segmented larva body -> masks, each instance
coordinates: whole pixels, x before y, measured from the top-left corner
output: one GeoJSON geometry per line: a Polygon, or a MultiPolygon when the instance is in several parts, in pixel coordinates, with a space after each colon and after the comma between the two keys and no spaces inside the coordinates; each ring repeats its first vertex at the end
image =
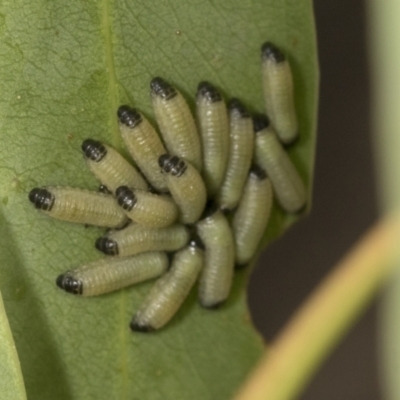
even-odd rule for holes
{"type": "Polygon", "coordinates": [[[175,254],[173,259],[171,268],[156,282],[134,316],[130,325],[132,331],[149,332],[159,329],[169,322],[174,316],[185,300],[196,281],[204,263],[204,255],[203,251],[195,242],[191,242],[189,245],[175,254]]]}
{"type": "Polygon", "coordinates": [[[180,222],[187,224],[195,223],[200,217],[204,209],[207,198],[207,192],[203,181],[198,171],[188,162],[183,160],[176,156],[172,156],[165,154],[159,158],[159,164],[164,174],[169,189],[174,200],[178,206],[180,211],[180,222]]]}
{"type": "Polygon", "coordinates": [[[153,279],[161,275],[167,270],[169,262],[166,253],[162,252],[147,252],[130,257],[112,258],[107,258],[94,261],[86,264],[60,275],[56,281],[57,286],[69,293],[84,296],[95,296],[121,289],[128,286],[151,279],[153,279]]]}
{"type": "Polygon", "coordinates": [[[82,149],[87,165],[96,178],[112,192],[114,193],[117,187],[124,185],[143,190],[148,190],[148,185],[140,173],[121,155],[115,150],[99,141],[91,139],[86,139],[82,144],[82,149]]]}
{"type": "Polygon", "coordinates": [[[269,220],[273,199],[272,185],[265,172],[257,166],[253,166],[248,177],[240,203],[233,216],[232,225],[236,248],[236,264],[239,266],[244,266],[254,257],[261,239],[269,220]]]}
{"type": "Polygon", "coordinates": [[[179,212],[178,206],[169,195],[161,195],[155,194],[141,190],[133,190],[125,186],[121,186],[116,191],[116,196],[118,204],[120,205],[127,216],[135,222],[152,228],[162,228],[171,225],[177,220],[179,212]]]}
{"type": "Polygon", "coordinates": [[[213,211],[214,212],[200,221],[196,224],[197,232],[205,246],[205,258],[204,267],[200,277],[199,292],[199,301],[202,306],[206,308],[216,308],[228,298],[232,282],[235,259],[235,249],[234,240],[231,228],[226,218],[220,210],[213,211]]]}
{"type": "Polygon", "coordinates": [[[279,141],[267,118],[263,116],[257,116],[253,118],[256,135],[255,156],[255,163],[265,170],[272,183],[277,200],[284,210],[290,213],[294,213],[299,211],[305,206],[307,199],[307,194],[305,186],[297,170],[279,141]]]}
{"type": "Polygon", "coordinates": [[[115,256],[128,256],[137,254],[142,252],[153,251],[175,251],[180,249],[188,243],[190,236],[188,229],[183,225],[177,224],[164,228],[151,228],[136,224],[131,224],[125,229],[117,231],[113,231],[104,236],[97,239],[95,245],[97,249],[108,255],[115,256]]]}
{"type": "Polygon", "coordinates": [[[230,103],[230,140],[228,164],[224,180],[217,197],[218,202],[222,210],[231,210],[235,208],[239,202],[250,167],[253,155],[254,147],[254,141],[253,124],[250,115],[242,104],[237,99],[233,99],[230,103]]]}
{"type": "Polygon", "coordinates": [[[128,219],[115,200],[111,195],[103,193],[80,189],[67,187],[46,187],[42,188],[35,188],[30,191],[29,195],[29,199],[37,209],[54,218],[70,222],[106,227],[116,228],[124,226],[128,221],[128,219]]]}
{"type": "Polygon", "coordinates": [[[283,53],[274,45],[270,42],[266,42],[262,47],[262,79],[265,105],[267,114],[271,120],[273,127],[275,128],[281,142],[288,144],[292,143],[298,136],[298,125],[294,101],[294,94],[292,72],[288,61],[283,53]]]}
{"type": "Polygon", "coordinates": [[[157,77],[151,81],[151,95],[154,112],[163,138],[168,151],[172,154],[183,158],[188,161],[200,172],[202,165],[201,145],[195,122],[188,106],[185,100],[179,91],[161,78],[157,77]]]}
{"type": "Polygon", "coordinates": [[[207,190],[209,198],[213,198],[219,189],[223,181],[225,174],[228,160],[229,136],[229,125],[227,109],[224,101],[221,95],[214,86],[207,82],[201,82],[198,87],[197,98],[197,113],[199,125],[200,137],[202,143],[203,165],[202,174],[207,190]]]}
{"type": "Polygon", "coordinates": [[[167,186],[158,164],[158,160],[161,155],[167,153],[156,131],[146,118],[137,110],[126,105],[119,107],[117,114],[119,119],[119,126],[122,137],[133,159],[152,186],[159,192],[168,192],[167,186]]]}

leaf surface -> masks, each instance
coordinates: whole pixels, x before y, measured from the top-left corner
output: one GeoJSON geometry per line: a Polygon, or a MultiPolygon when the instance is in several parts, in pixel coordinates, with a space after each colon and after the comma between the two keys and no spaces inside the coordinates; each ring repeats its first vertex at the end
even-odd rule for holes
{"type": "MultiPolygon", "coordinates": [[[[89,137],[101,139],[128,154],[122,146],[116,119],[116,108],[125,102],[137,106],[152,120],[148,81],[159,75],[175,84],[186,96],[193,108],[197,84],[202,80],[208,80],[220,88],[226,97],[239,97],[252,111],[263,112],[260,66],[260,46],[267,40],[273,41],[287,52],[293,70],[301,136],[290,153],[311,191],[318,78],[312,7],[310,0],[282,0],[216,2],[212,1],[84,1],[72,0],[67,2],[6,0],[0,4],[0,136],[0,218],[0,284],[20,359],[29,400],[56,399],[229,399],[264,350],[262,341],[252,326],[246,303],[247,270],[236,273],[233,291],[226,306],[215,312],[200,309],[194,291],[174,320],[164,329],[150,336],[130,332],[128,325],[132,315],[152,285],[147,283],[97,298],[83,299],[62,292],[54,285],[57,274],[100,257],[92,243],[103,231],[53,220],[37,212],[28,201],[27,195],[34,186],[61,185],[96,189],[97,183],[86,168],[80,149],[81,141],[89,137]]],[[[266,236],[268,240],[276,236],[295,220],[276,208],[266,236]]]]}

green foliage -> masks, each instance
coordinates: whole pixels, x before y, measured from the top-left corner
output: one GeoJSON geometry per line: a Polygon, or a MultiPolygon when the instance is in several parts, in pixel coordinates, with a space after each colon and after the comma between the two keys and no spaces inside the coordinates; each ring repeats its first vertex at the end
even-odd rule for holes
{"type": "MultiPolygon", "coordinates": [[[[310,188],[313,162],[317,86],[318,78],[312,9],[309,0],[232,1],[228,2],[194,1],[149,2],[140,0],[94,1],[5,0],[0,5],[0,117],[1,125],[0,172],[0,282],[6,309],[18,352],[29,399],[227,399],[240,384],[262,352],[264,345],[250,323],[245,293],[248,271],[237,273],[231,298],[221,310],[212,312],[199,308],[194,292],[173,321],[165,329],[150,335],[129,332],[128,324],[132,314],[150,288],[148,283],[98,298],[81,299],[59,291],[54,282],[58,274],[80,264],[101,257],[92,244],[102,231],[52,220],[38,213],[28,201],[27,194],[33,186],[56,185],[96,188],[98,184],[86,168],[79,149],[82,140],[89,137],[101,139],[123,151],[116,121],[116,108],[126,102],[139,107],[148,117],[153,118],[149,96],[149,80],[157,74],[176,84],[194,106],[193,98],[198,82],[206,79],[217,85],[227,97],[240,97],[251,110],[261,112],[263,108],[260,71],[260,45],[268,39],[281,46],[289,56],[294,71],[297,108],[300,119],[301,138],[290,152],[310,188]]],[[[293,221],[276,208],[267,238],[274,237],[293,221]]]]}

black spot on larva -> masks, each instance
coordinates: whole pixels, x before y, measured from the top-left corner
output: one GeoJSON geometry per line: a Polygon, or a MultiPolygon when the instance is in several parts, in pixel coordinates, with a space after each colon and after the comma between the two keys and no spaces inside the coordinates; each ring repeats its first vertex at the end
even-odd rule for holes
{"type": "Polygon", "coordinates": [[[255,133],[267,128],[270,124],[270,122],[267,116],[265,115],[259,114],[257,114],[253,116],[253,128],[255,133]]]}
{"type": "Polygon", "coordinates": [[[222,100],[222,96],[221,95],[215,87],[211,84],[209,82],[203,81],[198,86],[197,97],[201,96],[204,97],[207,101],[212,102],[217,102],[222,100]]]}
{"type": "Polygon", "coordinates": [[[127,105],[123,105],[118,108],[117,115],[120,122],[130,128],[134,128],[139,125],[142,121],[142,114],[135,109],[127,105]]]}
{"type": "Polygon", "coordinates": [[[189,243],[189,246],[194,248],[197,247],[203,250],[205,250],[205,246],[203,242],[200,237],[196,234],[192,235],[192,237],[189,243]]]}
{"type": "Polygon", "coordinates": [[[140,324],[134,320],[132,320],[130,324],[130,329],[135,332],[148,333],[153,332],[156,330],[152,327],[147,325],[145,325],[140,324]]]}
{"type": "Polygon", "coordinates": [[[98,162],[102,160],[106,155],[107,151],[104,145],[99,141],[91,139],[87,139],[85,140],[84,140],[81,147],[85,157],[92,160],[93,161],[98,162]]]}
{"type": "Polygon", "coordinates": [[[257,164],[253,164],[250,170],[250,174],[260,180],[262,180],[266,179],[267,175],[266,171],[258,165],[257,164]]]}
{"type": "Polygon", "coordinates": [[[117,188],[116,192],[116,196],[118,204],[125,210],[127,211],[131,211],[134,206],[136,205],[137,201],[137,199],[132,190],[126,186],[121,186],[117,188]]]}
{"type": "Polygon", "coordinates": [[[249,112],[248,111],[241,101],[236,98],[232,98],[229,102],[229,108],[230,112],[235,112],[239,113],[242,118],[249,118],[250,116],[249,112]]]}
{"type": "Polygon", "coordinates": [[[106,237],[101,237],[96,240],[95,245],[96,249],[97,249],[107,255],[118,255],[119,253],[118,243],[115,241],[106,237]]]}
{"type": "Polygon", "coordinates": [[[168,154],[164,154],[160,156],[158,161],[159,165],[165,173],[170,173],[174,176],[179,177],[183,175],[187,168],[185,161],[181,159],[177,156],[169,156],[168,154]]]}
{"type": "Polygon", "coordinates": [[[225,301],[225,300],[212,304],[208,305],[203,304],[200,300],[199,302],[202,307],[211,310],[216,310],[220,308],[221,306],[225,301]]]}
{"type": "Polygon", "coordinates": [[[214,214],[219,210],[218,204],[215,202],[211,200],[207,201],[207,202],[203,212],[200,218],[200,219],[204,219],[210,217],[214,214]]]}
{"type": "Polygon", "coordinates": [[[46,189],[42,188],[35,188],[30,191],[29,196],[29,200],[34,204],[35,208],[40,209],[46,211],[51,211],[52,208],[54,204],[55,198],[53,194],[46,189]]]}
{"type": "Polygon", "coordinates": [[[155,77],[157,78],[152,79],[150,83],[151,90],[151,94],[159,96],[165,100],[169,100],[173,98],[177,95],[177,93],[176,89],[167,82],[161,78],[159,77],[155,77]]]}
{"type": "Polygon", "coordinates": [[[106,185],[102,184],[99,187],[98,191],[102,193],[108,194],[112,194],[112,192],[108,189],[106,185]]]}
{"type": "Polygon", "coordinates": [[[285,61],[285,56],[278,47],[273,44],[270,42],[266,42],[262,45],[261,50],[263,59],[269,59],[277,63],[279,63],[285,61]]]}
{"type": "Polygon", "coordinates": [[[56,280],[56,285],[67,292],[72,294],[81,295],[83,291],[82,282],[76,279],[71,276],[67,273],[59,275],[56,280]]]}
{"type": "Polygon", "coordinates": [[[235,270],[239,271],[244,269],[250,264],[246,263],[243,263],[245,264],[235,264],[235,270]]]}

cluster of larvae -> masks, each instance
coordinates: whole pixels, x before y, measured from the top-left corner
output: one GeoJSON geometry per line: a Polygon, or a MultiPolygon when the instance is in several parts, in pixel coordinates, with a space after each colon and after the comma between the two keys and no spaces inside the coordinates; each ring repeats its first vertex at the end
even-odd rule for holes
{"type": "Polygon", "coordinates": [[[151,99],[162,140],[150,123],[138,110],[126,105],[120,106],[117,113],[121,135],[135,164],[130,163],[111,147],[97,140],[87,139],[82,144],[83,153],[90,170],[102,184],[99,192],[67,187],[52,187],[34,188],[29,194],[29,199],[38,209],[52,217],[67,221],[110,228],[106,234],[96,240],[95,247],[108,256],[63,273],[56,280],[57,285],[69,293],[84,296],[99,295],[160,276],[133,317],[130,326],[133,331],[148,332],[161,328],[173,317],[199,277],[199,303],[206,308],[217,308],[228,298],[235,268],[248,264],[255,255],[269,219],[274,194],[281,207],[289,213],[299,212],[306,204],[306,192],[303,182],[282,145],[292,143],[298,134],[290,66],[281,51],[268,41],[262,47],[262,76],[266,110],[269,117],[258,115],[252,117],[239,100],[233,98],[227,107],[220,93],[212,84],[205,82],[199,83],[197,95],[197,125],[184,98],[178,90],[161,78],[151,80],[151,99]]]}

